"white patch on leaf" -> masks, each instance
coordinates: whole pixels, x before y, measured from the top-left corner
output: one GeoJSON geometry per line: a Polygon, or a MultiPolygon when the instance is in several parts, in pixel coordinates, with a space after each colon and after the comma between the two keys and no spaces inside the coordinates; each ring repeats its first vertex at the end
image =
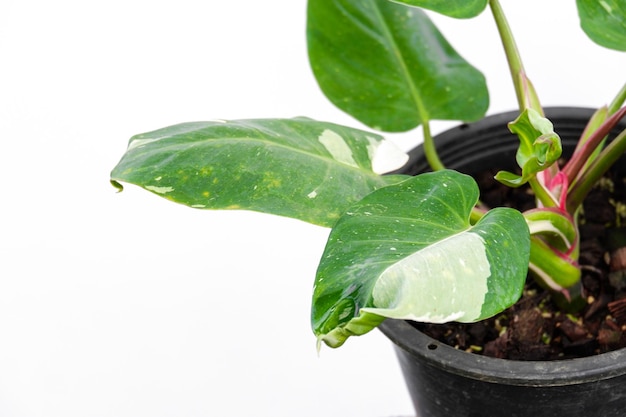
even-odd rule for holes
{"type": "Polygon", "coordinates": [[[160,194],[166,194],[166,193],[174,191],[174,189],[173,187],[169,187],[149,186],[145,186],[146,189],[154,192],[160,194]]]}
{"type": "Polygon", "coordinates": [[[405,165],[409,158],[408,154],[400,149],[396,144],[388,140],[378,140],[368,136],[369,145],[367,147],[368,152],[371,162],[373,171],[378,174],[383,174],[400,168],[405,165]]]}
{"type": "Polygon", "coordinates": [[[318,139],[336,161],[355,167],[359,167],[358,166],[353,157],[352,150],[341,136],[332,130],[326,129],[321,134],[318,139]]]}
{"type": "Polygon", "coordinates": [[[477,233],[463,232],[425,248],[405,258],[386,269],[379,277],[372,292],[375,307],[361,310],[389,318],[406,319],[423,322],[442,323],[450,321],[471,322],[479,318],[488,288],[487,281],[491,274],[490,265],[486,255],[485,241],[477,233]]]}

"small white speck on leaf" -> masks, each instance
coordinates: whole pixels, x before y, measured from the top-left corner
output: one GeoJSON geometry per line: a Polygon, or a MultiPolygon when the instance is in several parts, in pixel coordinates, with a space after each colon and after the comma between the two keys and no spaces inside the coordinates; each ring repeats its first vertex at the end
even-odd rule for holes
{"type": "Polygon", "coordinates": [[[600,0],[599,2],[602,7],[607,11],[607,13],[611,14],[612,12],[612,8],[606,1],[600,0]]]}
{"type": "Polygon", "coordinates": [[[149,186],[144,187],[148,190],[152,191],[159,194],[165,194],[174,191],[174,189],[173,187],[169,187],[149,186]]]}

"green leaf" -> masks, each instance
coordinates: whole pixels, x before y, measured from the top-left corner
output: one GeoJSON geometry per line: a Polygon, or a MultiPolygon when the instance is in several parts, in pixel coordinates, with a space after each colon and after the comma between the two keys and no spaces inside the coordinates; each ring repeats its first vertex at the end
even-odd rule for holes
{"type": "Polygon", "coordinates": [[[516,159],[519,166],[522,170],[522,176],[504,171],[498,172],[495,178],[500,181],[512,187],[518,187],[524,184],[536,174],[548,168],[561,157],[562,147],[560,137],[554,132],[552,123],[547,119],[543,117],[535,110],[527,108],[517,119],[509,124],[509,128],[511,132],[517,135],[520,141],[520,145],[516,154],[516,159]]]}
{"type": "Polygon", "coordinates": [[[470,18],[478,15],[487,7],[488,0],[391,0],[398,3],[402,3],[427,9],[455,18],[470,18]]]}
{"type": "Polygon", "coordinates": [[[324,94],[338,107],[372,128],[387,131],[405,131],[415,128],[425,121],[434,119],[475,121],[485,115],[489,100],[484,76],[461,57],[444,38],[422,10],[385,0],[309,0],[307,30],[309,57],[313,72],[324,94]]]}
{"type": "Polygon", "coordinates": [[[377,188],[403,180],[406,176],[382,176],[373,171],[387,152],[400,166],[406,161],[407,155],[392,147],[378,135],[334,124],[299,118],[294,119],[222,121],[186,123],[135,136],[130,141],[127,151],[111,174],[112,183],[121,188],[120,181],[135,184],[170,200],[196,208],[209,209],[246,209],[286,216],[325,226],[331,226],[346,208],[377,188]]]}
{"type": "Polygon", "coordinates": [[[591,40],[600,45],[612,49],[622,51],[626,51],[626,2],[622,0],[577,0],[577,6],[581,24],[583,30],[591,40]]]}
{"type": "Polygon", "coordinates": [[[489,212],[473,227],[469,221],[470,213],[478,199],[478,187],[472,178],[454,171],[443,170],[422,175],[376,191],[348,209],[332,230],[316,276],[312,312],[312,327],[318,339],[333,347],[342,345],[347,337],[366,333],[387,317],[438,323],[448,321],[472,322],[494,315],[514,303],[520,296],[527,272],[530,246],[529,232],[523,216],[514,209],[498,208],[489,212]]]}

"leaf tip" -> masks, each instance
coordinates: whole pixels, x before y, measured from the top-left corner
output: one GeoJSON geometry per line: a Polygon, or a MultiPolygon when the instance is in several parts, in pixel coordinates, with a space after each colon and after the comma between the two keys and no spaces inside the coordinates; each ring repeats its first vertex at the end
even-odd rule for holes
{"type": "Polygon", "coordinates": [[[111,179],[110,182],[113,187],[115,187],[118,193],[122,192],[124,189],[123,185],[115,180],[111,179]]]}

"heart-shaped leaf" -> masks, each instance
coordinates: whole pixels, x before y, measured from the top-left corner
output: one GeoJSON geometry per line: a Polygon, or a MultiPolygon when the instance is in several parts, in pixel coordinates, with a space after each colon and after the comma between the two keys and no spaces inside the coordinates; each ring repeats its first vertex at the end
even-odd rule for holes
{"type": "Polygon", "coordinates": [[[602,46],[616,50],[622,51],[626,51],[626,3],[622,0],[577,0],[577,6],[581,24],[583,30],[591,40],[602,46]]]}
{"type": "Polygon", "coordinates": [[[513,209],[499,208],[490,211],[473,227],[469,221],[470,213],[478,198],[478,187],[472,178],[454,171],[444,170],[415,177],[398,184],[379,189],[348,209],[332,230],[317,273],[312,307],[312,325],[317,338],[333,347],[340,346],[349,336],[364,334],[388,317],[438,323],[448,321],[472,322],[494,315],[514,303],[521,295],[528,268],[530,239],[527,225],[521,213],[513,209]]]}
{"type": "Polygon", "coordinates": [[[444,38],[422,10],[386,0],[308,0],[307,32],[309,56],[313,72],[324,94],[338,107],[372,128],[387,131],[405,131],[416,127],[425,121],[434,119],[475,121],[485,114],[489,100],[484,76],[461,57],[444,38]]]}
{"type": "Polygon", "coordinates": [[[372,169],[380,163],[379,150],[384,149],[400,167],[407,159],[406,154],[392,147],[378,135],[334,124],[300,118],[296,119],[222,121],[186,123],[135,136],[131,139],[126,153],[111,174],[112,183],[121,188],[120,181],[135,184],[175,202],[202,209],[246,209],[291,217],[325,226],[332,226],[346,208],[377,188],[403,180],[406,176],[380,176],[372,169]]]}
{"type": "Polygon", "coordinates": [[[402,3],[427,9],[452,17],[459,18],[470,18],[478,15],[487,7],[488,0],[391,0],[398,3],[402,3]]]}

